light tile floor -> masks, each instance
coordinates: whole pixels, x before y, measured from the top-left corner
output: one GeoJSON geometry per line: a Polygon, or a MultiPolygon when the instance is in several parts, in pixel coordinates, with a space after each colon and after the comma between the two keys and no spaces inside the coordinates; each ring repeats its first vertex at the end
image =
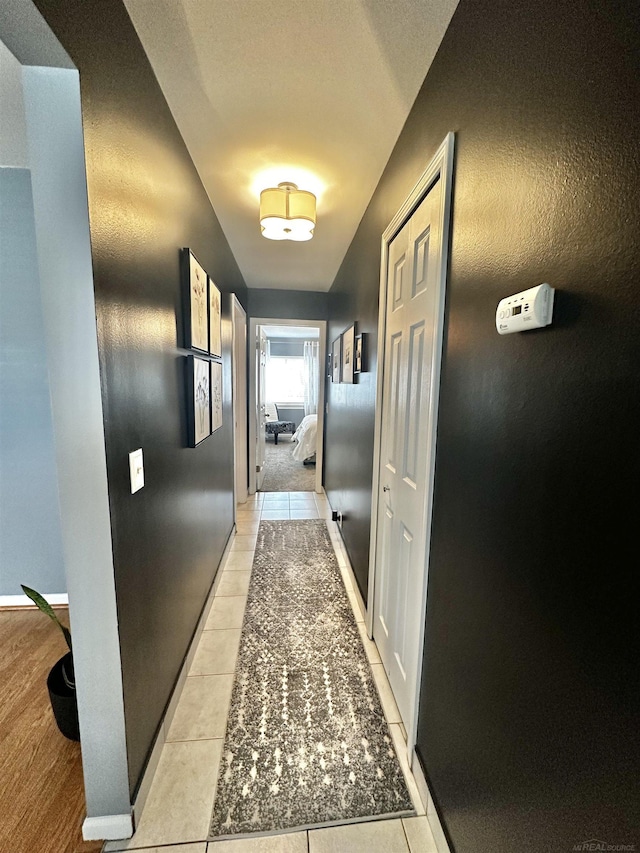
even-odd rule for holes
{"type": "Polygon", "coordinates": [[[367,638],[359,596],[354,591],[348,560],[336,525],[329,522],[329,530],[341,571],[379,691],[402,768],[416,809],[416,817],[368,822],[248,839],[206,842],[223,743],[258,525],[261,519],[330,518],[330,509],[325,496],[309,492],[258,493],[237,508],[237,531],[221,570],[209,614],[171,724],[143,813],[132,840],[106,843],[104,851],[138,850],[142,853],[438,853],[406,756],[406,736],[375,643],[367,638]]]}

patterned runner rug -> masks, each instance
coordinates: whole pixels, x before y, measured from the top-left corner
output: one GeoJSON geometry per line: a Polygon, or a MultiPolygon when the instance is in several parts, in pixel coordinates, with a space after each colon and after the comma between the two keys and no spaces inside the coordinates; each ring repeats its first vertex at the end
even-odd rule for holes
{"type": "Polygon", "coordinates": [[[326,526],[323,520],[262,521],[259,529],[210,834],[211,839],[306,828],[414,813],[370,668],[360,638],[326,526]]]}

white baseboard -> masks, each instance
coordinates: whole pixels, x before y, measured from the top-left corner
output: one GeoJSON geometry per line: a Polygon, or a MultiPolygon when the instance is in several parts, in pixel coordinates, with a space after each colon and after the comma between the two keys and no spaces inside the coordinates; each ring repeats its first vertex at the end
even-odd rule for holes
{"type": "Polygon", "coordinates": [[[131,814],[119,814],[85,818],[82,827],[82,833],[83,839],[87,841],[96,840],[117,840],[131,837],[133,833],[133,822],[131,814]]]}
{"type": "MultiPolygon", "coordinates": [[[[10,607],[35,606],[33,601],[27,595],[0,595],[0,607],[10,607]]],[[[68,594],[48,594],[44,595],[49,604],[54,605],[68,605],[68,594]]]]}
{"type": "Polygon", "coordinates": [[[435,808],[431,794],[419,760],[414,752],[412,763],[412,770],[418,789],[436,845],[438,853],[451,853],[448,843],[435,808]]]}

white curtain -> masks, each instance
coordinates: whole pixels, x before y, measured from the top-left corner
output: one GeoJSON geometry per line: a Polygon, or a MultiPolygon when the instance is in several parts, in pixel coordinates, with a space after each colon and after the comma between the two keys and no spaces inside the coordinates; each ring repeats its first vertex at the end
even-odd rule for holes
{"type": "Polygon", "coordinates": [[[304,409],[305,415],[317,414],[319,379],[319,343],[316,341],[305,341],[303,354],[304,360],[304,409]]]}

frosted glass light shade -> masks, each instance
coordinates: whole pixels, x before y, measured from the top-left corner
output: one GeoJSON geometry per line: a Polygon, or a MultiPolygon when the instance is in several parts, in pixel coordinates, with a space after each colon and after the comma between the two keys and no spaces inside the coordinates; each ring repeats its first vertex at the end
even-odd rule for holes
{"type": "Polygon", "coordinates": [[[316,198],[314,194],[307,191],[298,190],[296,184],[286,183],[280,183],[277,188],[269,188],[262,191],[260,195],[260,223],[263,236],[269,239],[278,240],[308,241],[313,237],[316,218],[316,198]]]}

